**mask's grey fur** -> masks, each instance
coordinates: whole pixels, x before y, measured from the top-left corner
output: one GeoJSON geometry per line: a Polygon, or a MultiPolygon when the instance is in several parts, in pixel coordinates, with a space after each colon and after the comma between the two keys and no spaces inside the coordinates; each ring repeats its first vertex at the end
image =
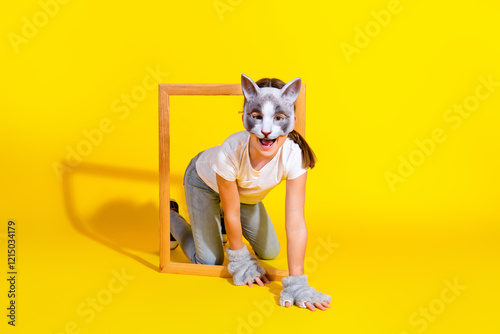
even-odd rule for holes
{"type": "Polygon", "coordinates": [[[243,121],[245,129],[259,138],[275,139],[280,136],[286,135],[293,130],[295,121],[294,104],[299,94],[301,83],[301,78],[295,78],[280,89],[272,87],[258,87],[256,83],[246,75],[242,74],[241,79],[242,89],[245,100],[243,115],[243,121]],[[253,111],[255,113],[252,117],[253,111]]]}

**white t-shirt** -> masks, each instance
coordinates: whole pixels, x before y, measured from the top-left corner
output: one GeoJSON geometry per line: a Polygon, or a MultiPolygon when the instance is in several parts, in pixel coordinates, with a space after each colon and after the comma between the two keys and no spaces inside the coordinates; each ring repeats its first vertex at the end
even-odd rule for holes
{"type": "Polygon", "coordinates": [[[258,171],[254,170],[250,162],[248,150],[250,135],[248,131],[244,130],[233,134],[226,139],[220,146],[213,147],[203,152],[197,160],[196,167],[199,176],[207,185],[215,191],[219,193],[216,178],[216,174],[229,181],[237,181],[240,203],[253,204],[260,202],[267,194],[270,190],[276,186],[283,180],[290,180],[298,177],[308,170],[302,167],[302,154],[301,149],[298,144],[287,138],[271,161],[270,161],[258,171]]]}

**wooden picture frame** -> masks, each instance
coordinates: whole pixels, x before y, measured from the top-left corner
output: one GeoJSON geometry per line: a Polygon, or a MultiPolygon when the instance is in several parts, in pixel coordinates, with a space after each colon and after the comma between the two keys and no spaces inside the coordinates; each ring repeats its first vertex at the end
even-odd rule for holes
{"type": "MultiPolygon", "coordinates": [[[[160,264],[159,269],[161,273],[185,274],[192,275],[223,277],[229,278],[231,276],[226,266],[220,265],[209,265],[171,262],[170,254],[170,139],[169,116],[170,112],[169,99],[171,95],[201,95],[205,96],[226,95],[242,95],[241,84],[159,84],[159,197],[160,245],[160,264]]],[[[295,113],[296,119],[295,130],[305,137],[305,83],[302,83],[300,93],[295,105],[295,113]]],[[[266,268],[266,276],[271,280],[280,280],[284,277],[288,276],[288,271],[271,268],[266,268]]]]}

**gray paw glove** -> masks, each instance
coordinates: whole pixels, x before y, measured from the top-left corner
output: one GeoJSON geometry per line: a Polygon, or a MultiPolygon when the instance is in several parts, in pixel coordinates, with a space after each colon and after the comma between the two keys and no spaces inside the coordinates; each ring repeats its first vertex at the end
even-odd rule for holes
{"type": "Polygon", "coordinates": [[[253,282],[256,277],[262,277],[266,273],[265,269],[261,267],[256,257],[249,252],[245,244],[241,249],[237,250],[233,250],[227,245],[226,250],[227,257],[230,262],[228,266],[228,270],[233,277],[233,281],[235,285],[245,285],[249,281],[253,282]]]}
{"type": "Polygon", "coordinates": [[[313,288],[308,285],[307,277],[305,274],[300,276],[289,276],[282,279],[283,290],[281,292],[280,305],[284,307],[286,301],[290,302],[290,305],[296,304],[298,306],[302,308],[306,308],[305,304],[308,300],[314,307],[314,303],[319,302],[331,302],[331,296],[322,293],[317,291],[313,288]]]}

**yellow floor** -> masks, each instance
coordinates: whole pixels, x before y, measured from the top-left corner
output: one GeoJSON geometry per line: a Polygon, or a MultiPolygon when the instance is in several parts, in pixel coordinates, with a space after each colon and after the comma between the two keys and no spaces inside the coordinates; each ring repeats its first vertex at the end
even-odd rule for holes
{"type": "MultiPolygon", "coordinates": [[[[25,193],[25,201],[34,203],[29,210],[14,209],[17,243],[16,327],[1,325],[10,333],[127,333],[145,333],[195,331],[214,333],[257,333],[319,331],[346,333],[498,333],[499,270],[498,228],[486,220],[471,223],[456,221],[453,228],[437,228],[431,224],[415,224],[410,221],[401,221],[400,227],[382,222],[361,221],[333,215],[323,217],[331,222],[331,227],[320,231],[310,228],[306,265],[306,272],[313,287],[332,296],[332,306],[330,310],[312,312],[294,307],[286,310],[278,305],[281,283],[277,282],[261,287],[234,286],[229,279],[163,274],[158,272],[157,206],[153,204],[155,192],[151,192],[151,202],[134,202],[133,196],[117,194],[114,200],[98,204],[97,208],[89,212],[79,212],[79,195],[76,189],[61,183],[58,195],[50,205],[36,203],[40,195],[25,193]]],[[[266,265],[286,269],[285,253],[283,250],[277,260],[265,261],[266,265]]],[[[178,247],[172,254],[173,261],[186,262],[185,258],[178,247]]],[[[54,180],[48,182],[39,177],[38,188],[57,186],[54,180]]],[[[276,223],[279,237],[284,235],[279,217],[276,223]]],[[[112,181],[110,177],[99,177],[100,184],[112,181]]],[[[7,288],[4,279],[1,287],[4,292],[7,288]]],[[[7,303],[4,293],[3,304],[7,303]]]]}

